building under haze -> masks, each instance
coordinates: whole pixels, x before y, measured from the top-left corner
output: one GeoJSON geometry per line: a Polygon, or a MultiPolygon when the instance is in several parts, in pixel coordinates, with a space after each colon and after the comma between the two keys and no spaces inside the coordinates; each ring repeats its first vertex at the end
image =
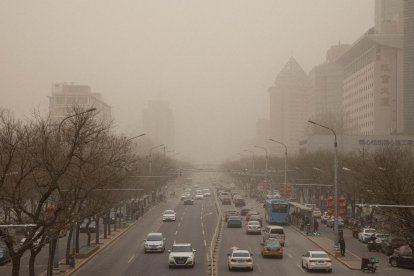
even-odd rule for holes
{"type": "Polygon", "coordinates": [[[403,0],[392,1],[384,0],[376,0],[375,5],[375,26],[363,35],[338,59],[338,63],[342,65],[344,69],[343,94],[344,123],[345,133],[352,135],[384,135],[404,132],[403,66],[404,62],[403,49],[403,0]]]}
{"type": "Polygon", "coordinates": [[[404,3],[404,119],[405,133],[414,134],[414,1],[410,0],[405,0],[404,3]]]}
{"type": "Polygon", "coordinates": [[[107,121],[111,120],[111,107],[103,101],[101,94],[91,92],[90,86],[86,85],[79,85],[71,83],[54,83],[52,86],[52,95],[48,97],[49,99],[49,112],[52,122],[59,122],[70,114],[73,110],[73,106],[78,106],[84,109],[95,108],[97,109],[96,113],[102,118],[107,121]]]}
{"type": "Polygon", "coordinates": [[[307,76],[305,72],[295,59],[292,56],[287,63],[277,76],[275,80],[274,86],[269,88],[270,102],[270,130],[271,138],[285,143],[292,153],[297,152],[299,148],[299,140],[305,133],[305,129],[309,115],[309,106],[308,102],[309,88],[307,76]]]}
{"type": "Polygon", "coordinates": [[[159,144],[164,144],[168,148],[174,148],[174,124],[173,115],[171,110],[167,101],[162,101],[151,101],[148,103],[148,107],[144,109],[143,114],[143,127],[147,137],[149,137],[154,143],[159,144]]]}
{"type": "Polygon", "coordinates": [[[351,45],[345,44],[339,44],[331,47],[327,52],[326,57],[326,61],[322,64],[316,66],[309,72],[310,97],[309,101],[310,105],[309,117],[322,123],[326,123],[331,122],[332,118],[340,121],[342,117],[342,84],[344,75],[343,72],[343,67],[339,64],[335,62],[337,58],[349,49],[351,45]]]}

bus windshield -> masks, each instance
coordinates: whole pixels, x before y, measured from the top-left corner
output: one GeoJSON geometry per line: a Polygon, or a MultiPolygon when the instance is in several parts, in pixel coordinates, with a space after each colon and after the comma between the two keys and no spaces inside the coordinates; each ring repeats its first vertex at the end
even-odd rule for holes
{"type": "Polygon", "coordinates": [[[272,212],[280,213],[284,213],[288,212],[288,205],[286,204],[272,204],[272,212]]]}

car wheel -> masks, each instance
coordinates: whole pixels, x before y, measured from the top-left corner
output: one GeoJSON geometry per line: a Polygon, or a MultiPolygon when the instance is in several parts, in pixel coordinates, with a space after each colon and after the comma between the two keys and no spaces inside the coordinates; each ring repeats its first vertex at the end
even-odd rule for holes
{"type": "Polygon", "coordinates": [[[332,269],[330,269],[329,268],[328,273],[332,273],[332,269]]]}
{"type": "Polygon", "coordinates": [[[391,266],[396,267],[398,266],[397,260],[395,259],[391,259],[390,262],[391,266]]]}
{"type": "Polygon", "coordinates": [[[250,269],[250,271],[253,271],[254,270],[253,265],[250,269]]]}
{"type": "Polygon", "coordinates": [[[305,267],[303,263],[303,261],[302,259],[301,266],[302,268],[306,268],[305,267]]]}
{"type": "Polygon", "coordinates": [[[306,267],[306,271],[309,272],[309,267],[307,263],[306,267]]]}
{"type": "Polygon", "coordinates": [[[228,265],[228,266],[229,271],[233,270],[232,269],[230,265],[228,265]]]}

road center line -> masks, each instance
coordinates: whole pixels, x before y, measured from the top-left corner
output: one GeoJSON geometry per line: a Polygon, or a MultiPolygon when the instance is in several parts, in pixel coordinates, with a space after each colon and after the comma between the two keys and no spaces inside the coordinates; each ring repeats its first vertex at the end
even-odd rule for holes
{"type": "Polygon", "coordinates": [[[135,255],[132,255],[130,259],[129,258],[128,263],[130,263],[135,257],[135,255]]]}
{"type": "Polygon", "coordinates": [[[175,233],[176,236],[178,233],[178,229],[175,233]]]}
{"type": "Polygon", "coordinates": [[[181,225],[181,221],[178,225],[179,228],[181,225]]]}

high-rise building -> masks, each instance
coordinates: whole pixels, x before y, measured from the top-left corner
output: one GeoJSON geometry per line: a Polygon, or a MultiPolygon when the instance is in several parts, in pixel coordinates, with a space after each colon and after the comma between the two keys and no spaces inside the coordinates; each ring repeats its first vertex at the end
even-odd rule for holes
{"type": "Polygon", "coordinates": [[[148,107],[144,109],[143,114],[143,127],[147,137],[148,137],[158,144],[163,144],[169,148],[174,148],[174,124],[173,115],[171,110],[167,101],[157,100],[159,101],[151,101],[148,103],[148,107]]]}
{"type": "Polygon", "coordinates": [[[269,88],[270,102],[270,131],[272,138],[285,143],[289,149],[290,152],[297,152],[299,148],[299,140],[305,133],[305,129],[306,123],[309,118],[308,107],[308,88],[309,88],[307,76],[305,72],[295,59],[292,56],[287,63],[277,76],[275,80],[274,86],[269,88]]]}
{"type": "Polygon", "coordinates": [[[86,85],[78,85],[71,83],[54,83],[52,86],[52,95],[48,97],[49,99],[49,109],[50,117],[53,122],[59,122],[69,115],[73,111],[73,107],[76,106],[83,109],[96,108],[98,116],[108,121],[111,119],[111,107],[103,101],[101,94],[91,92],[90,86],[86,85]]]}
{"type": "Polygon", "coordinates": [[[383,135],[402,132],[403,128],[403,99],[402,95],[403,57],[403,35],[400,33],[375,33],[375,29],[372,28],[354,43],[351,48],[338,59],[338,63],[344,67],[343,95],[344,121],[345,133],[355,135],[383,135]]]}
{"type": "Polygon", "coordinates": [[[414,1],[410,0],[405,0],[404,3],[404,119],[405,133],[414,134],[414,1]]]}
{"type": "Polygon", "coordinates": [[[342,117],[342,93],[343,71],[342,66],[335,62],[338,57],[349,49],[350,45],[346,44],[331,46],[331,48],[326,52],[327,59],[325,63],[316,66],[309,72],[310,96],[309,102],[310,106],[310,117],[321,122],[322,123],[330,121],[335,118],[340,120],[342,117]]]}
{"type": "MultiPolygon", "coordinates": [[[[403,10],[404,0],[375,0],[375,33],[402,33],[404,25],[403,20],[403,10]]],[[[407,2],[413,2],[408,0],[407,2]]]]}

